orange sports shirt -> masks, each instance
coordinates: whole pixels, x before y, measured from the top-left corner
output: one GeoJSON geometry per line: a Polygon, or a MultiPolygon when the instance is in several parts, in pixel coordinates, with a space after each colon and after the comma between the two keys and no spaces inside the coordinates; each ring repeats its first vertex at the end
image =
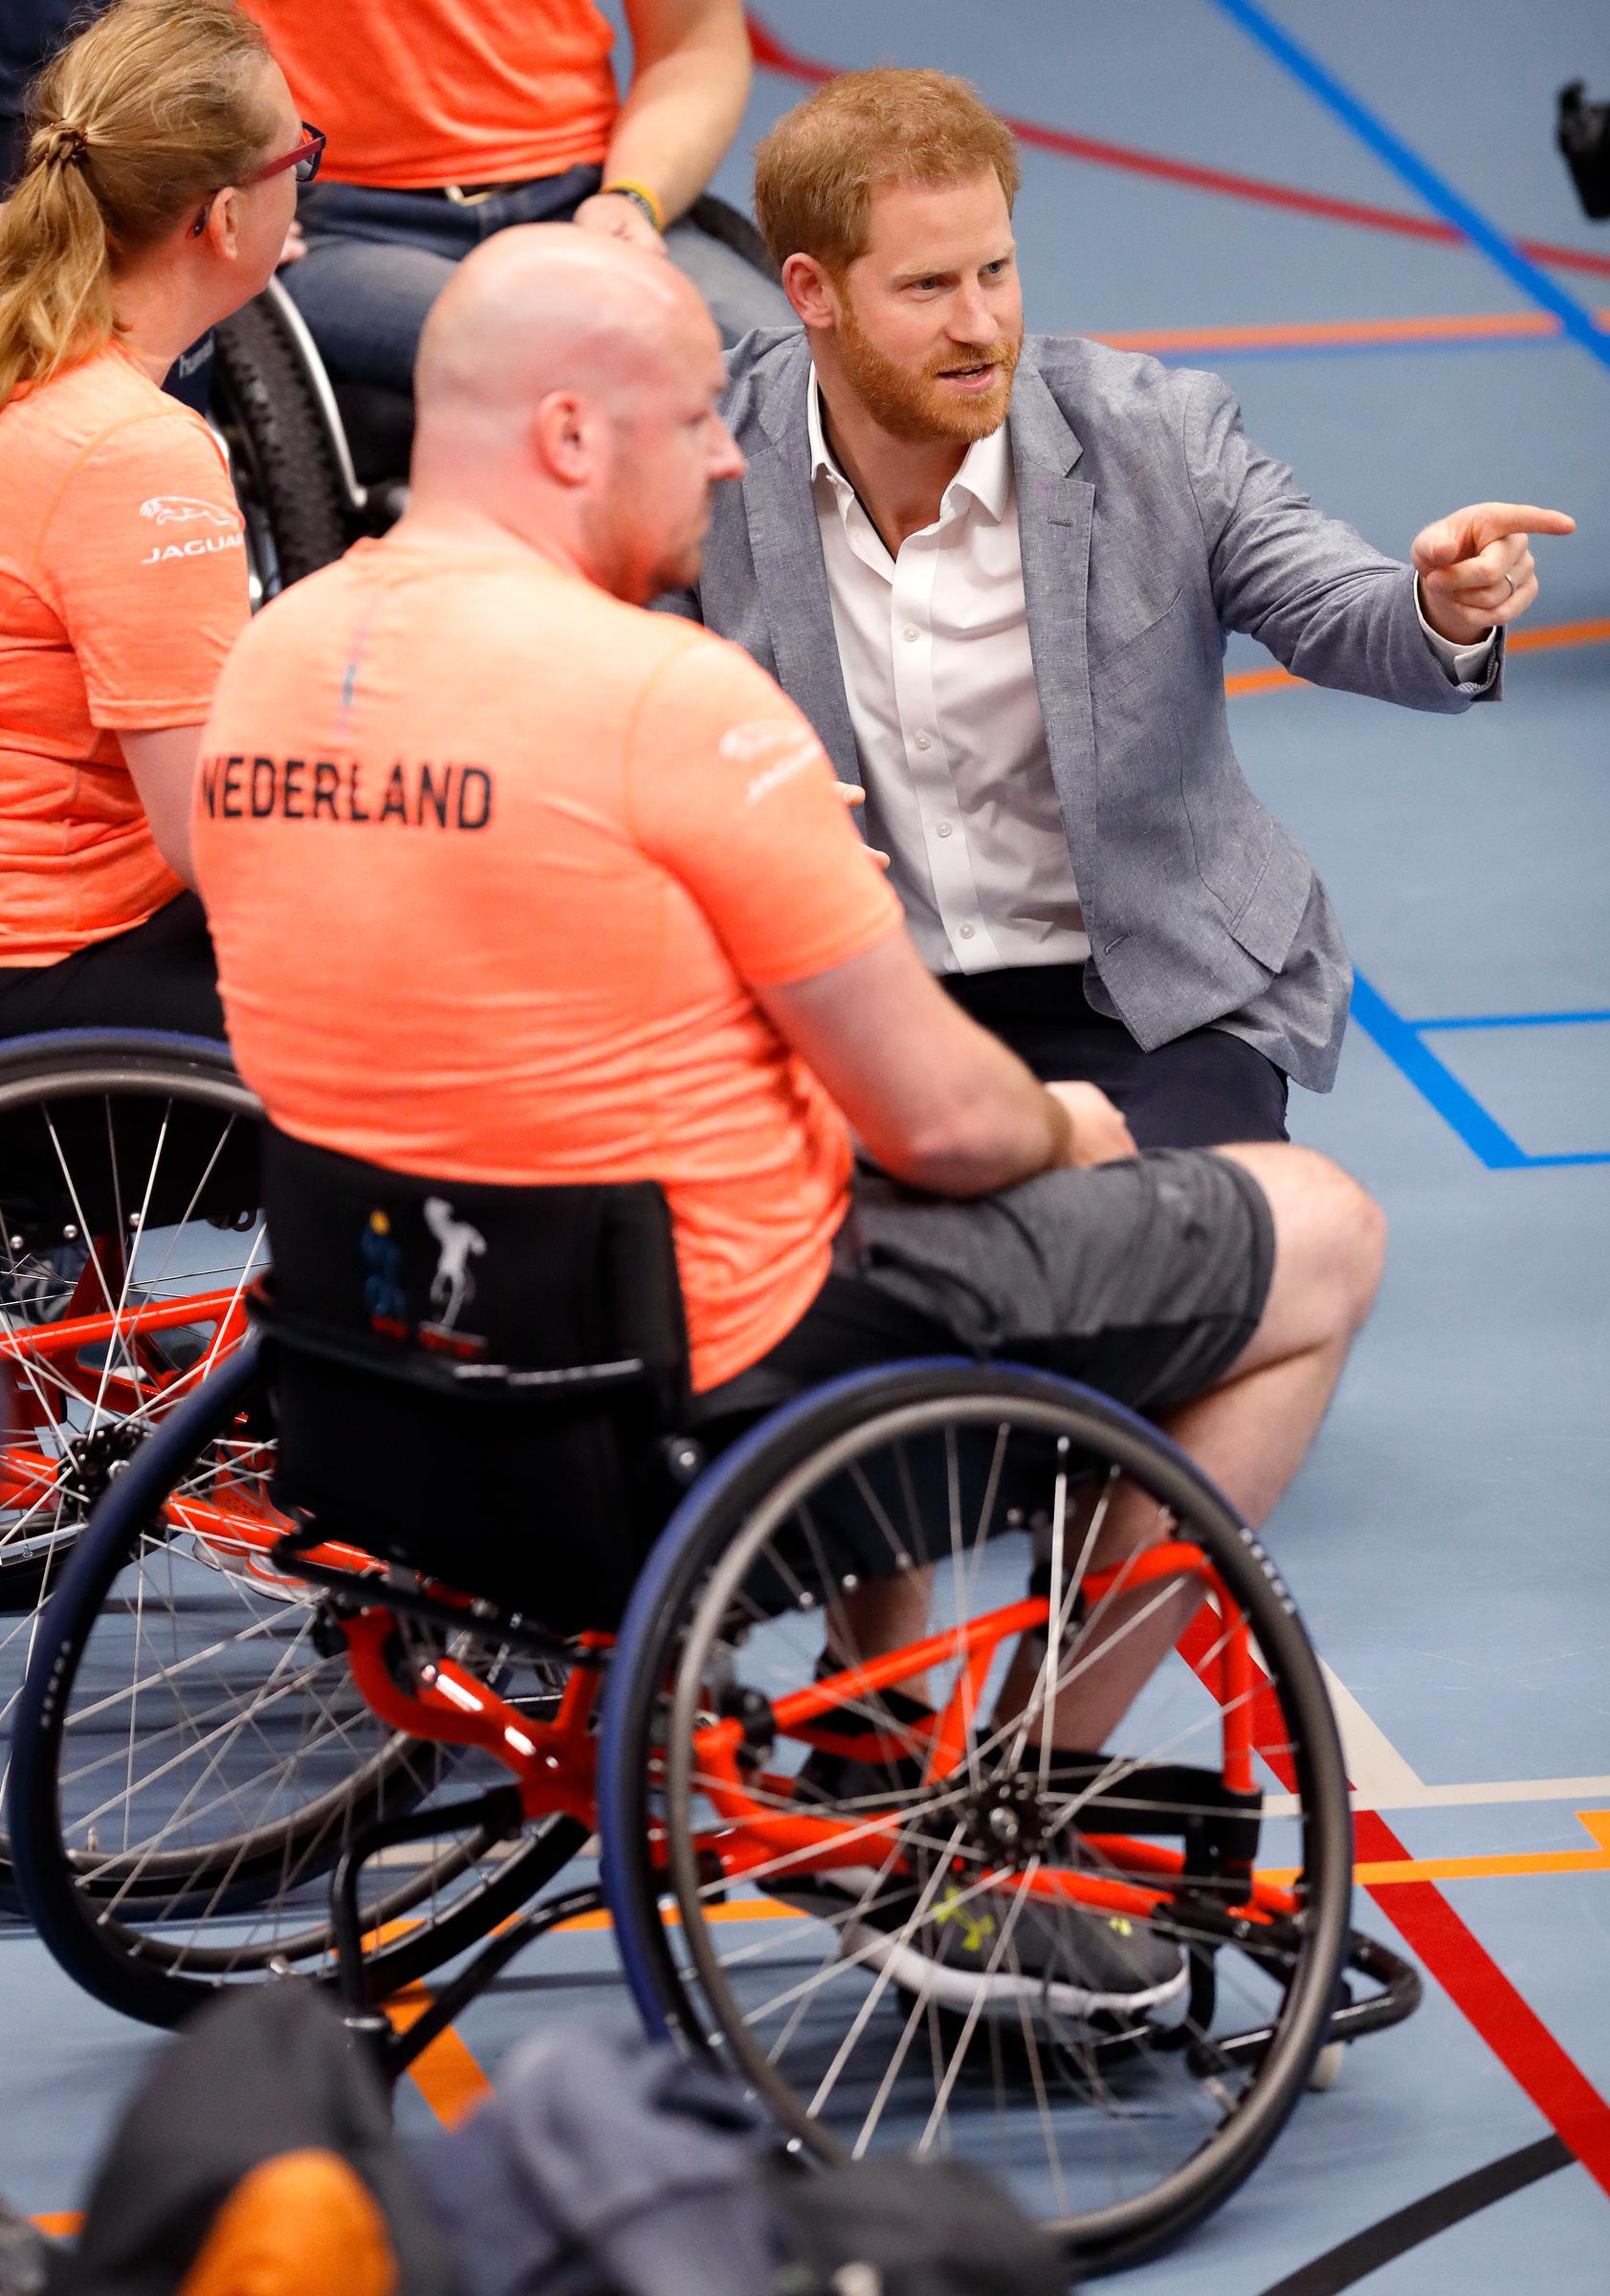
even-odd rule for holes
{"type": "Polygon", "coordinates": [[[205,735],[191,834],[238,1065],[281,1128],[313,1143],[410,1174],[506,1183],[657,1179],[670,1198],[698,1388],[714,1386],[755,1361],[797,1321],[820,1287],[848,1198],[851,1148],[843,1117],[763,1016],[754,989],[810,978],[863,952],[900,926],[900,909],[850,824],[816,735],[766,675],[736,647],[684,622],[629,607],[540,559],[413,544],[404,537],[361,544],[267,607],[231,655],[205,735]]]}
{"type": "Polygon", "coordinates": [[[242,525],[222,456],[201,418],[164,394],[119,348],[110,347],[39,387],[22,389],[0,411],[0,967],[44,966],[142,922],[184,890],[159,855],[117,736],[197,723],[206,717],[223,657],[249,615],[242,525]]]}
{"type": "Polygon", "coordinates": [[[613,30],[590,0],[342,0],[335,11],[328,0],[244,0],[269,39],[302,114],[329,137],[323,173],[327,179],[376,188],[404,188],[520,181],[603,162],[620,103],[610,61],[613,30]]]}

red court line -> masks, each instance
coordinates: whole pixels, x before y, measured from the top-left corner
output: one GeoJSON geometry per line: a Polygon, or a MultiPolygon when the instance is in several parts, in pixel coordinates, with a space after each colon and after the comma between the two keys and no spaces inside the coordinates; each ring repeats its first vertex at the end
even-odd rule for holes
{"type": "MultiPolygon", "coordinates": [[[[1465,235],[1447,222],[1364,203],[1343,200],[1258,178],[1199,166],[1139,149],[1003,115],[1020,143],[1030,147],[1203,190],[1351,225],[1443,244],[1466,245],[1465,235]]],[[[753,11],[746,17],[756,64],[808,85],[818,85],[837,76],[838,68],[802,55],[783,43],[753,11]]],[[[1543,242],[1523,240],[1515,243],[1532,260],[1610,277],[1610,256],[1543,242]]]]}
{"type": "MultiPolygon", "coordinates": [[[[1422,1963],[1604,2192],[1610,2197],[1610,2104],[1601,2097],[1432,1882],[1370,1885],[1367,1888],[1422,1963]]],[[[1253,1708],[1253,1736],[1264,1758],[1288,1790],[1295,1790],[1286,1727],[1267,1677],[1258,1670],[1253,1708]]],[[[1408,1849],[1378,1812],[1358,1811],[1355,1818],[1356,1852],[1362,1861],[1411,1862],[1408,1849]]],[[[1215,1623],[1200,1613],[1180,1642],[1180,1652],[1200,1672],[1209,1666],[1216,1636],[1215,1623]]]]}

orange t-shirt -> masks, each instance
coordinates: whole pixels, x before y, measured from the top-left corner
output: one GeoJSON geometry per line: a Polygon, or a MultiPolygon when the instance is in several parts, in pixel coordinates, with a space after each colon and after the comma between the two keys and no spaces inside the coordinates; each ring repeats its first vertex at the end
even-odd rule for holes
{"type": "Polygon", "coordinates": [[[709,1388],[750,1365],[796,1322],[819,1289],[848,1198],[851,1155],[844,1118],[766,1020],[753,990],[812,977],[863,952],[900,925],[900,909],[849,822],[824,752],[805,720],[746,654],[695,626],[628,607],[542,560],[388,541],[362,543],[268,606],[231,655],[204,738],[191,838],[238,1066],[283,1130],[332,1150],[422,1176],[508,1183],[658,1180],[672,1208],[697,1387],[709,1388]]]}
{"type": "Polygon", "coordinates": [[[329,0],[244,0],[270,41],[302,115],[329,137],[322,176],[354,185],[396,188],[521,181],[603,162],[620,104],[610,61],[614,32],[590,0],[343,0],[333,12],[329,0]]]}
{"type": "Polygon", "coordinates": [[[226,652],[249,615],[242,525],[222,455],[201,418],[163,393],[121,349],[111,346],[43,386],[16,393],[0,411],[0,966],[44,966],[142,922],[184,889],[160,857],[116,736],[201,722],[226,652]]]}

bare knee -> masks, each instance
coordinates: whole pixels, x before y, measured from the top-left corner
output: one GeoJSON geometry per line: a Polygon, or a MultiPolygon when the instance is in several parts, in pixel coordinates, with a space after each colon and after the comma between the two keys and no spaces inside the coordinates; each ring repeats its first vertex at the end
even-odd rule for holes
{"type": "Polygon", "coordinates": [[[1221,1150],[1253,1174],[1268,1200],[1275,1230],[1275,1264],[1264,1319],[1297,1347],[1351,1338],[1368,1315],[1380,1281],[1387,1231],[1385,1214],[1364,1188],[1339,1166],[1315,1151],[1290,1144],[1259,1143],[1221,1150]]]}

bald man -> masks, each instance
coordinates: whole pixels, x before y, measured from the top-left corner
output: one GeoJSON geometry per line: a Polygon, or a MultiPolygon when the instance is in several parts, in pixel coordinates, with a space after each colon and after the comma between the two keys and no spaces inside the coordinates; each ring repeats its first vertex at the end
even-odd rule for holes
{"type": "MultiPolygon", "coordinates": [[[[658,1181],[670,1203],[697,1398],[715,1414],[757,1393],[751,1372],[804,1384],[855,1362],[956,1347],[1026,1356],[1085,1378],[1160,1418],[1259,1522],[1312,1438],[1378,1274],[1380,1222],[1356,1186],[1317,1156],[1287,1145],[1136,1156],[1115,1112],[1092,1086],[1045,1086],[947,997],[922,964],[806,721],[743,651],[642,603],[695,577],[713,488],[742,466],[716,408],[725,381],[717,332],[690,288],[652,255],[553,226],[503,232],[467,261],[433,311],[421,353],[411,508],[396,529],[285,592],[254,621],[226,668],[204,740],[192,839],[236,1059],[276,1126],[332,1151],[446,1182],[658,1181]],[[851,1126],[877,1169],[852,1170],[851,1126]]],[[[1110,1642],[1046,1695],[1058,1747],[1099,1747],[1176,1635],[1178,1607],[1144,1595],[1112,1601],[1110,1642]]],[[[1146,2008],[1186,1984],[1175,1944],[1088,1920],[1070,1987],[1088,2008],[1146,2008]]],[[[864,1655],[919,1632],[928,1590],[915,1572],[845,1608],[834,1630],[864,1655]]],[[[944,1960],[952,1988],[997,1984],[966,1940],[904,1909],[888,1950],[944,1960]]],[[[1161,1534],[1157,1511],[1130,1492],[1108,1507],[1091,1565],[1113,1565],[1161,1534]]]]}

